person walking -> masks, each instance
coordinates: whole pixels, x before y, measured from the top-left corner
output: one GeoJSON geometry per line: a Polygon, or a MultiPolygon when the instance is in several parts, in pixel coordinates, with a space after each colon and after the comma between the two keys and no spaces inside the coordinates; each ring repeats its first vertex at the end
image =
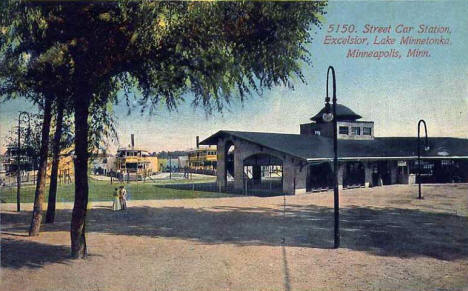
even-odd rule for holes
{"type": "Polygon", "coordinates": [[[121,205],[119,197],[119,189],[117,188],[115,188],[115,190],[113,194],[113,211],[116,211],[121,210],[121,205]]]}
{"type": "Polygon", "coordinates": [[[126,201],[127,203],[127,192],[124,186],[120,186],[119,195],[121,207],[122,210],[126,210],[127,208],[126,201]]]}

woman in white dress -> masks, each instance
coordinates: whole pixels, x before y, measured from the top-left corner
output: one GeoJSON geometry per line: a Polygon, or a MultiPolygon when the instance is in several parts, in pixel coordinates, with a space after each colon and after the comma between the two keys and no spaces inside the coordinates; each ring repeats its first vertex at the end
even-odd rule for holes
{"type": "Polygon", "coordinates": [[[116,211],[121,210],[120,198],[119,197],[119,192],[118,188],[115,188],[115,190],[113,194],[113,211],[116,211]]]}

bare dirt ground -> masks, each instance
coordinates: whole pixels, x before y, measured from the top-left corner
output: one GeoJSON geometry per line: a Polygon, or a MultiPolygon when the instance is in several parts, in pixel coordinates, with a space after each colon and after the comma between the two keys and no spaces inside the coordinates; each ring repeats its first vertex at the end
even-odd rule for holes
{"type": "Polygon", "coordinates": [[[333,249],[333,196],[332,192],[291,196],[286,196],[286,210],[283,214],[283,197],[260,198],[256,197],[147,201],[130,201],[127,212],[112,212],[109,203],[93,203],[90,207],[87,239],[90,256],[85,260],[69,260],[69,225],[72,203],[59,204],[56,223],[52,225],[43,225],[41,235],[32,239],[26,236],[31,216],[32,205],[23,205],[24,212],[16,213],[14,204],[1,204],[1,290],[277,290],[462,290],[468,286],[468,185],[423,185],[424,200],[417,200],[417,186],[394,185],[370,189],[357,189],[341,191],[341,249],[333,249]]]}

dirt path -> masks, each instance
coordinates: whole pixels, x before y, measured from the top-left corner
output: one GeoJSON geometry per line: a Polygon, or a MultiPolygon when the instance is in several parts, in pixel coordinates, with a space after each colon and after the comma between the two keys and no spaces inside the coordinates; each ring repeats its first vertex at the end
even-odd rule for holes
{"type": "Polygon", "coordinates": [[[276,290],[345,290],[460,290],[468,284],[468,185],[423,186],[424,200],[414,199],[417,187],[396,185],[377,188],[341,191],[341,249],[333,250],[333,224],[332,193],[311,194],[288,196],[285,217],[283,211],[283,197],[259,198],[255,197],[146,201],[130,201],[128,212],[111,212],[109,203],[97,203],[90,205],[87,236],[90,256],[87,260],[69,261],[69,225],[72,203],[59,204],[55,225],[43,225],[41,236],[33,238],[26,237],[32,204],[23,205],[24,212],[16,213],[14,204],[1,204],[1,290],[276,290]]]}

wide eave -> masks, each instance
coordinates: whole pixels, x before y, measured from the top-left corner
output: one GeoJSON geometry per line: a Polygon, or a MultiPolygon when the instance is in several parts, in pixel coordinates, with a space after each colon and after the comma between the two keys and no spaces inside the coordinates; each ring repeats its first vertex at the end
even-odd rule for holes
{"type": "MultiPolygon", "coordinates": [[[[288,134],[257,132],[252,132],[230,131],[221,130],[202,141],[200,144],[205,145],[216,145],[219,138],[233,137],[240,139],[308,161],[321,160],[329,160],[333,158],[333,139],[321,136],[310,135],[288,134]]],[[[417,137],[378,137],[372,140],[338,140],[338,155],[340,160],[368,160],[391,159],[415,159],[417,156],[417,137]]],[[[445,137],[435,137],[428,139],[430,149],[426,152],[423,148],[423,141],[421,141],[421,157],[426,158],[441,159],[462,158],[468,159],[468,139],[445,137]]]]}

